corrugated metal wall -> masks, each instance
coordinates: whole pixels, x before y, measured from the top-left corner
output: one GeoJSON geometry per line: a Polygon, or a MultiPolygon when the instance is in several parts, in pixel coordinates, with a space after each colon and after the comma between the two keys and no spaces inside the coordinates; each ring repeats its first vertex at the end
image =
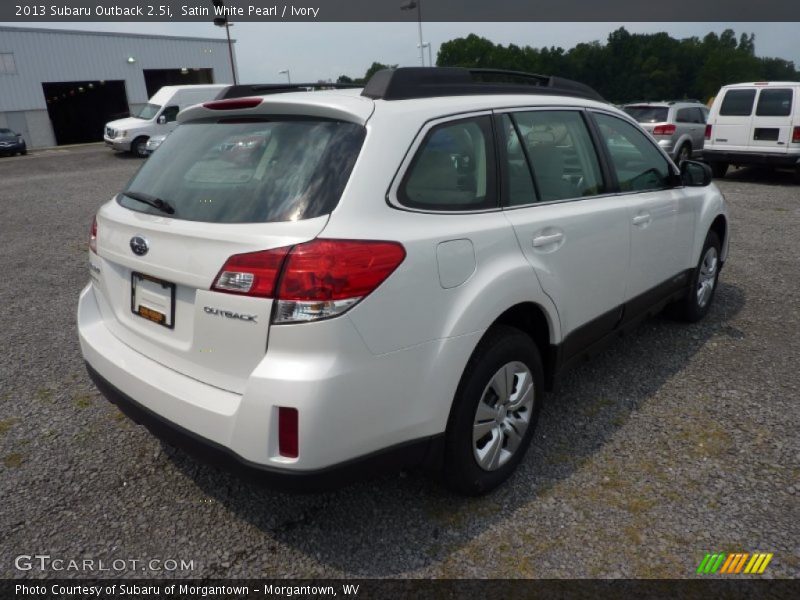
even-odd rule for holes
{"type": "Polygon", "coordinates": [[[41,84],[45,82],[106,80],[125,80],[129,104],[141,104],[147,101],[143,69],[213,68],[215,84],[232,82],[227,46],[225,39],[177,38],[101,33],[0,27],[0,53],[13,52],[17,74],[0,74],[0,112],[47,108],[41,84]],[[127,62],[130,56],[137,60],[132,65],[127,62]]]}

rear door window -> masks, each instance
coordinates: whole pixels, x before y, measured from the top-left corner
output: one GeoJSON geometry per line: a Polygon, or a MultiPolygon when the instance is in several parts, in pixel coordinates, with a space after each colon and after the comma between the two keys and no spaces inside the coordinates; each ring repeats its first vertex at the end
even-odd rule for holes
{"type": "Polygon", "coordinates": [[[597,156],[584,120],[578,111],[541,110],[543,111],[517,112],[511,115],[516,126],[516,135],[509,140],[509,202],[512,206],[525,196],[524,173],[517,165],[518,155],[514,148],[521,138],[521,148],[530,165],[539,201],[555,201],[597,195],[603,191],[604,187],[597,156]]]}
{"type": "MultiPolygon", "coordinates": [[[[280,117],[273,120],[184,123],[165,139],[158,153],[149,159],[128,184],[126,191],[142,194],[168,202],[174,209],[173,218],[214,223],[250,223],[288,221],[312,218],[330,213],[338,202],[365,137],[365,129],[359,125],[339,121],[280,117]]],[[[164,216],[163,212],[127,196],[123,193],[118,198],[119,203],[129,209],[164,216]]]]}
{"type": "Polygon", "coordinates": [[[465,211],[490,209],[497,205],[494,148],[491,121],[487,115],[449,122],[436,126],[428,132],[398,190],[398,198],[401,204],[412,208],[441,211],[465,211]]]}
{"type": "Polygon", "coordinates": [[[790,116],[792,109],[793,93],[791,89],[762,89],[759,96],[756,111],[756,116],[790,116]]]}
{"type": "Polygon", "coordinates": [[[745,89],[737,90],[727,90],[724,97],[721,105],[719,114],[722,116],[751,116],[756,92],[756,89],[745,89]]]}

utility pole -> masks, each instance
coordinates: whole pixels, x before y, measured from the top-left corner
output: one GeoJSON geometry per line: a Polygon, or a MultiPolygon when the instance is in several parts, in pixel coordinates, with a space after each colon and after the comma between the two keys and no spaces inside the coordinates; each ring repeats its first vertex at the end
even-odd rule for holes
{"type": "MultiPolygon", "coordinates": [[[[214,17],[213,21],[214,25],[225,28],[230,62],[231,72],[234,86],[238,83],[234,60],[232,42],[230,34],[230,27],[234,26],[229,21],[227,16],[214,17]]],[[[215,7],[224,8],[224,0],[212,0],[215,7]]]]}

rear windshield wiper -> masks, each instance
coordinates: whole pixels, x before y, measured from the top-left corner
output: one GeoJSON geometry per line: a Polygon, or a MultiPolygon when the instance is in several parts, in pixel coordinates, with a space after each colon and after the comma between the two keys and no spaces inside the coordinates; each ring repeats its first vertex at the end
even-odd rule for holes
{"type": "Polygon", "coordinates": [[[166,201],[151,195],[145,193],[134,191],[124,191],[122,194],[132,199],[149,205],[167,214],[175,214],[175,209],[166,201]]]}

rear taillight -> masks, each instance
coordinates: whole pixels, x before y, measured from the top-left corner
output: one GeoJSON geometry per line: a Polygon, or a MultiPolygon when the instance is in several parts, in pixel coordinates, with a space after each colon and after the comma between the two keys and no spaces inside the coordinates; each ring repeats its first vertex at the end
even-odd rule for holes
{"type": "Polygon", "coordinates": [[[665,125],[659,125],[654,127],[653,131],[653,135],[661,135],[665,136],[674,134],[676,130],[676,126],[673,124],[667,124],[665,125]]]}
{"type": "Polygon", "coordinates": [[[792,134],[791,143],[800,143],[800,126],[794,126],[792,134]]]}
{"type": "Polygon", "coordinates": [[[299,454],[298,410],[296,408],[282,407],[278,407],[278,428],[279,454],[284,457],[291,458],[297,458],[299,454]]]}
{"type": "Polygon", "coordinates": [[[705,128],[705,137],[706,141],[711,139],[712,131],[712,126],[711,124],[707,124],[705,128]]]}
{"type": "Polygon", "coordinates": [[[275,287],[282,264],[291,247],[284,247],[275,249],[250,253],[233,255],[226,262],[217,276],[211,289],[215,291],[260,297],[274,298],[275,287]]]}
{"type": "Polygon", "coordinates": [[[90,231],[89,248],[92,252],[97,253],[97,240],[98,226],[96,216],[94,216],[90,231]]]}
{"type": "Polygon", "coordinates": [[[346,311],[377,288],[405,259],[406,254],[402,245],[396,242],[353,240],[318,239],[295,246],[233,256],[224,264],[211,289],[216,291],[277,299],[272,323],[280,324],[312,321],[336,316],[346,311]]]}

